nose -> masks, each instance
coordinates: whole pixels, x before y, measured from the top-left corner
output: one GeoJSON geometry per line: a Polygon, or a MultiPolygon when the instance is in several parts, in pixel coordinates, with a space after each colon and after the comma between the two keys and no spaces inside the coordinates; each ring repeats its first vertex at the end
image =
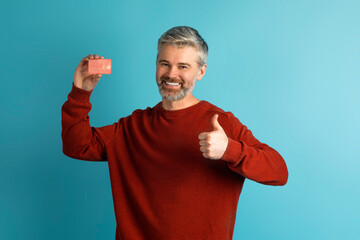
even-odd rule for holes
{"type": "Polygon", "coordinates": [[[172,79],[172,78],[176,78],[178,75],[178,69],[174,66],[173,66],[169,68],[168,71],[168,77],[172,79]]]}

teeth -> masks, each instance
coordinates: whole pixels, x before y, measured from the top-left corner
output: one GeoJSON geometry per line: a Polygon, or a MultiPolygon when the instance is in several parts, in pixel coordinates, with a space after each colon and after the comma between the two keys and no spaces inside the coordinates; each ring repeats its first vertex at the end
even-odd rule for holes
{"type": "Polygon", "coordinates": [[[180,84],[178,83],[176,83],[166,82],[167,85],[176,86],[180,84]]]}

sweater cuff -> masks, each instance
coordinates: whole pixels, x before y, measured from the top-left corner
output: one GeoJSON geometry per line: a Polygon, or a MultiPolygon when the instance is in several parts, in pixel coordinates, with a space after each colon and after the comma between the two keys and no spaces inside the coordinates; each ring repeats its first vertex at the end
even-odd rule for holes
{"type": "Polygon", "coordinates": [[[77,87],[72,82],[72,89],[70,93],[69,92],[69,97],[70,97],[75,100],[79,102],[90,102],[90,97],[93,90],[89,91],[84,90],[77,87]]]}
{"type": "Polygon", "coordinates": [[[242,152],[242,147],[243,149],[242,143],[241,143],[230,138],[228,138],[228,145],[226,149],[224,154],[221,159],[228,162],[228,163],[232,165],[236,165],[238,164],[237,162],[240,158],[240,156],[242,152]]]}

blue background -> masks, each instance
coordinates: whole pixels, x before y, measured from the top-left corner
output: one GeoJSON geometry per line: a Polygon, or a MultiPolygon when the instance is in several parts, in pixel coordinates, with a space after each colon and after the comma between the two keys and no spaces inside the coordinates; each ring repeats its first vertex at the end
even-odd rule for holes
{"type": "Polygon", "coordinates": [[[0,239],[115,239],[115,220],[107,164],[74,160],[63,155],[61,137],[61,107],[70,92],[75,68],[84,56],[96,53],[113,60],[112,74],[103,76],[91,97],[93,108],[90,113],[91,125],[100,126],[111,124],[136,109],[154,105],[161,100],[155,82],[155,62],[157,40],[164,31],[176,25],[188,25],[198,29],[209,45],[208,71],[203,79],[197,83],[194,93],[198,98],[207,100],[234,114],[251,129],[255,137],[275,148],[286,160],[290,174],[287,185],[283,187],[266,186],[247,180],[240,197],[233,239],[358,239],[360,193],[359,189],[360,109],[360,1],[354,0],[327,1],[323,0],[193,1],[75,1],[15,0],[1,3],[0,14],[1,92],[0,96],[1,132],[0,147],[0,239]]]}

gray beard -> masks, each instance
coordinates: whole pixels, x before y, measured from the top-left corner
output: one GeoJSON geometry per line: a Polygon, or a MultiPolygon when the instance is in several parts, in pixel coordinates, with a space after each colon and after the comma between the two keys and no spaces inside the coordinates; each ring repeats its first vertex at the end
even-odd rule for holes
{"type": "Polygon", "coordinates": [[[159,90],[159,92],[162,98],[169,101],[175,101],[183,99],[186,96],[194,89],[195,83],[194,81],[193,84],[189,87],[188,88],[181,86],[180,90],[175,94],[172,92],[168,92],[164,89],[162,85],[158,86],[159,90]]]}

